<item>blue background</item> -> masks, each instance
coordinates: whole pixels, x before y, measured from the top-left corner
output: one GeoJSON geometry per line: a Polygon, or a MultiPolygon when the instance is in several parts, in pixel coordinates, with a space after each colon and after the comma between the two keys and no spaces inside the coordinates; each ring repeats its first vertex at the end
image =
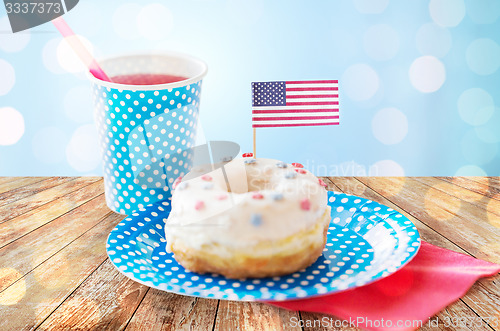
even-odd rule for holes
{"type": "MultiPolygon", "coordinates": [[[[252,150],[250,82],[255,81],[325,79],[340,79],[340,126],[263,129],[257,130],[258,157],[270,157],[290,162],[300,162],[319,175],[500,175],[500,93],[500,20],[500,1],[471,0],[391,1],[386,0],[326,1],[286,1],[200,0],[140,2],[81,0],[77,7],[64,16],[76,32],[92,42],[94,54],[99,57],[149,50],[173,50],[192,54],[207,62],[209,71],[202,88],[199,140],[231,140],[240,144],[244,153],[252,150]]],[[[4,8],[0,9],[0,175],[79,175],[102,174],[97,136],[93,124],[90,84],[83,73],[82,67],[50,23],[23,33],[11,34],[4,8]]]]}

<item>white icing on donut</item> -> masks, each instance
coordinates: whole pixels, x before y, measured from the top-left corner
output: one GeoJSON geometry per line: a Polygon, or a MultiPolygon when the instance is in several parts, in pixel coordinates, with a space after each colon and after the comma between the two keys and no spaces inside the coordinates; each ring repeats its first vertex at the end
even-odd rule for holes
{"type": "Polygon", "coordinates": [[[193,168],[173,192],[172,201],[172,210],[166,224],[167,244],[176,238],[181,239],[184,244],[199,249],[205,244],[217,243],[231,247],[248,247],[265,240],[278,240],[315,226],[327,207],[327,192],[318,178],[308,171],[271,159],[247,159],[232,160],[219,169],[200,167],[193,168]]]}

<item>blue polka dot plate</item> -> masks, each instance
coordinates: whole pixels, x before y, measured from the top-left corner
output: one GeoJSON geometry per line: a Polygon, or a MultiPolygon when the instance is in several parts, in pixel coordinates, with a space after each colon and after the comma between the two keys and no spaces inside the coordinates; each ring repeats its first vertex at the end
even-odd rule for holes
{"type": "Polygon", "coordinates": [[[329,228],[327,242],[322,254],[314,264],[303,270],[285,276],[256,279],[247,279],[233,280],[214,274],[196,274],[185,269],[177,263],[171,254],[166,252],[164,225],[170,211],[169,201],[158,202],[146,207],[126,218],[111,231],[107,243],[107,252],[112,262],[124,275],[147,286],[174,293],[199,297],[246,301],[265,300],[286,300],[333,293],[365,285],[390,275],[401,268],[415,256],[420,246],[420,236],[414,224],[399,212],[378,203],[359,197],[337,192],[328,192],[328,202],[332,209],[331,214],[332,220],[329,228]]]}

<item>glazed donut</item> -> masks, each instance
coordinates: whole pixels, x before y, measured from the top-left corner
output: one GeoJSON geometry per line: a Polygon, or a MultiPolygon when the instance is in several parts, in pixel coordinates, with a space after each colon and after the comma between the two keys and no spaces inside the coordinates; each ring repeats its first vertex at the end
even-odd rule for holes
{"type": "Polygon", "coordinates": [[[167,242],[167,250],[174,253],[175,260],[188,270],[199,273],[216,273],[231,278],[265,277],[283,275],[305,268],[314,262],[320,256],[325,245],[327,231],[330,220],[330,208],[327,204],[326,184],[320,179],[297,164],[289,164],[275,160],[247,158],[234,160],[214,167],[202,166],[193,168],[175,188],[172,197],[172,209],[165,226],[167,242]]]}

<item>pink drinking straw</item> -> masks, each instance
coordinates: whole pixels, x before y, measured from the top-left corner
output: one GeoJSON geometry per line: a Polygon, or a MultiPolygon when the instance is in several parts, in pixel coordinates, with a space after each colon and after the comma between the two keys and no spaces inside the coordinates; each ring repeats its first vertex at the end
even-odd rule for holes
{"type": "Polygon", "coordinates": [[[81,60],[86,66],[89,70],[91,74],[95,77],[102,80],[111,82],[111,80],[102,69],[94,58],[81,42],[75,35],[75,34],[62,17],[61,16],[51,21],[70,45],[81,60]]]}

